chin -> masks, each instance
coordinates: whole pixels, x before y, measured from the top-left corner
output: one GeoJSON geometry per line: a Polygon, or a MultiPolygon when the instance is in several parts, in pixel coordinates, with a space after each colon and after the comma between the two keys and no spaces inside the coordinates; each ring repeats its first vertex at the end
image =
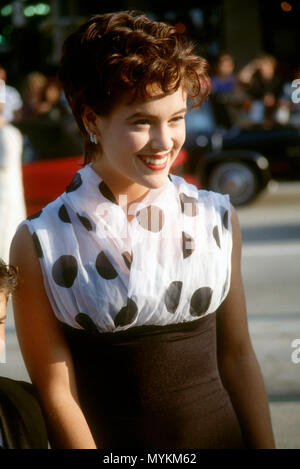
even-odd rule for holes
{"type": "Polygon", "coordinates": [[[151,189],[152,188],[153,189],[162,187],[165,183],[168,176],[168,173],[164,173],[166,174],[157,175],[153,175],[145,177],[142,183],[145,186],[151,189]]]}

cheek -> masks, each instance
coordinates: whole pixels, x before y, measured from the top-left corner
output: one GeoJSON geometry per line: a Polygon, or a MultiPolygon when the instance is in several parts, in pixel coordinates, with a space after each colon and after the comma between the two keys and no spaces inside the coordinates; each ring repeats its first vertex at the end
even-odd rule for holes
{"type": "Polygon", "coordinates": [[[123,147],[127,152],[131,153],[135,153],[142,149],[146,146],[149,141],[149,136],[147,132],[132,132],[124,136],[123,143],[123,147]]]}
{"type": "Polygon", "coordinates": [[[177,130],[177,131],[175,135],[175,140],[177,144],[178,147],[180,147],[184,144],[186,136],[186,129],[185,124],[181,126],[177,130]]]}
{"type": "Polygon", "coordinates": [[[104,151],[107,155],[111,155],[113,159],[118,159],[119,161],[123,157],[130,154],[135,153],[142,149],[147,143],[149,139],[147,132],[130,132],[121,128],[120,127],[119,132],[117,132],[109,135],[107,139],[101,141],[102,147],[104,151]]]}

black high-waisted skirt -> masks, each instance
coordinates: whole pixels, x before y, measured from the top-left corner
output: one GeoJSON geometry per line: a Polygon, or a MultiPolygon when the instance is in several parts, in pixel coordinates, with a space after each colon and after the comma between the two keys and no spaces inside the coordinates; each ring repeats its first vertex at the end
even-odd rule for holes
{"type": "Polygon", "coordinates": [[[241,448],[245,447],[240,427],[229,397],[221,382],[217,366],[216,341],[216,313],[189,322],[163,326],[138,326],[125,331],[110,333],[93,333],[63,325],[64,332],[72,353],[81,406],[94,437],[98,448],[191,449],[241,448]]]}

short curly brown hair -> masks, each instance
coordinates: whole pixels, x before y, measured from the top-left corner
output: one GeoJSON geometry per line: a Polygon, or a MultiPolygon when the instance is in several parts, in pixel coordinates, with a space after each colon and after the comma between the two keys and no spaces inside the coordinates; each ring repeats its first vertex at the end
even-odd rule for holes
{"type": "Polygon", "coordinates": [[[108,115],[122,94],[129,91],[132,95],[132,99],[149,97],[149,85],[158,85],[164,93],[174,92],[182,85],[188,96],[193,99],[194,106],[200,105],[210,91],[210,81],[208,75],[208,65],[205,59],[199,56],[194,52],[195,46],[190,39],[178,33],[175,27],[162,22],[157,22],[135,12],[117,12],[93,16],[66,39],[64,43],[58,75],[63,87],[65,94],[84,139],[85,147],[85,164],[92,160],[96,145],[89,143],[89,138],[82,120],[83,105],[88,105],[97,115],[108,115]]]}
{"type": "Polygon", "coordinates": [[[16,268],[10,265],[6,265],[6,264],[1,258],[0,260],[0,293],[4,293],[8,295],[8,294],[13,293],[17,285],[18,279],[17,272],[16,268]]]}

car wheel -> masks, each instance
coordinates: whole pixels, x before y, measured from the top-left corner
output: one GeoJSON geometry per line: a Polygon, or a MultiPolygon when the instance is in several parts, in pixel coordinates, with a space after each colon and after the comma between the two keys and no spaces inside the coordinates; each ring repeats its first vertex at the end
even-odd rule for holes
{"type": "Polygon", "coordinates": [[[214,166],[210,173],[208,180],[208,189],[217,192],[225,194],[229,194],[231,202],[235,206],[246,204],[255,198],[259,191],[259,184],[258,177],[254,170],[244,162],[233,161],[231,162],[225,162],[214,166]]]}

